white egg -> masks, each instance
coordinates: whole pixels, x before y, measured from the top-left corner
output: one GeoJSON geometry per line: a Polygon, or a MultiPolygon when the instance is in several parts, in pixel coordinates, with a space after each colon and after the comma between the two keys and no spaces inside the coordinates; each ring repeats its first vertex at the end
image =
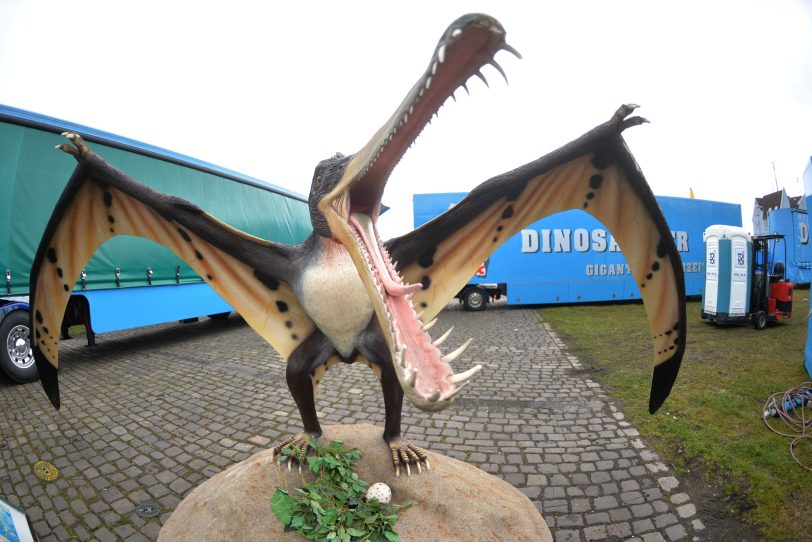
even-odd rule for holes
{"type": "Polygon", "coordinates": [[[366,499],[369,500],[374,498],[383,503],[388,503],[391,501],[392,493],[390,487],[384,483],[380,482],[371,485],[366,492],[366,499]]]}

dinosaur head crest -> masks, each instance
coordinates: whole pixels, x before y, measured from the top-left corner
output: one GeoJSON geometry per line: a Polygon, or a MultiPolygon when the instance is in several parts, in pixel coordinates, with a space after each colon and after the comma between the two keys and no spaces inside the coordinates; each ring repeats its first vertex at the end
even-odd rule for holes
{"type": "Polygon", "coordinates": [[[460,17],[445,32],[436,47],[429,66],[394,113],[361,150],[350,157],[336,157],[321,163],[316,171],[313,188],[320,197],[315,203],[314,226],[320,235],[334,237],[345,245],[350,253],[373,303],[378,320],[391,352],[398,378],[408,399],[421,409],[435,411],[447,407],[470,377],[479,370],[479,366],[456,376],[448,363],[462,351],[443,356],[427,332],[432,323],[423,324],[411,301],[411,296],[422,288],[421,284],[404,284],[396,262],[392,262],[378,235],[376,223],[380,213],[381,198],[389,176],[406,151],[448,98],[474,76],[484,79],[479,69],[488,64],[503,72],[493,58],[498,51],[506,50],[520,56],[505,41],[505,31],[498,21],[486,15],[473,14],[460,17]]]}

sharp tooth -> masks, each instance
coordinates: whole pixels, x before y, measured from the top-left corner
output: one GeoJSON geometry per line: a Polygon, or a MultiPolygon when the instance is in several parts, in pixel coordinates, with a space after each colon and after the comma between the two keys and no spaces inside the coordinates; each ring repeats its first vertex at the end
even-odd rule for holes
{"type": "Polygon", "coordinates": [[[435,391],[428,399],[429,402],[436,402],[439,400],[440,396],[441,395],[439,390],[435,390],[435,391]]]}
{"type": "Polygon", "coordinates": [[[485,86],[489,88],[489,85],[486,79],[483,74],[479,71],[478,70],[475,74],[485,85],[485,86]]]}
{"type": "Polygon", "coordinates": [[[424,315],[425,311],[422,311],[416,315],[416,319],[418,319],[418,320],[424,315]]]}
{"type": "Polygon", "coordinates": [[[503,77],[505,79],[506,83],[508,82],[507,77],[504,71],[501,67],[495,60],[491,59],[488,63],[494,67],[503,77]]]}
{"type": "Polygon", "coordinates": [[[450,335],[454,328],[452,325],[441,337],[432,342],[434,346],[438,346],[442,344],[450,335]]]}
{"type": "Polygon", "coordinates": [[[443,63],[445,59],[446,46],[447,45],[443,44],[438,48],[437,54],[438,62],[443,63]]]}
{"type": "Polygon", "coordinates": [[[438,321],[438,319],[436,318],[421,327],[424,332],[432,328],[438,321]]]}
{"type": "Polygon", "coordinates": [[[479,364],[462,373],[451,375],[448,379],[449,382],[455,384],[462,384],[468,381],[468,380],[482,369],[482,365],[479,364]]]}
{"type": "Polygon", "coordinates": [[[502,49],[507,51],[511,53],[515,56],[520,59],[522,58],[521,54],[515,49],[507,43],[503,43],[501,47],[502,49]]]}
{"type": "Polygon", "coordinates": [[[428,89],[429,89],[432,81],[432,76],[429,76],[426,80],[425,84],[425,88],[428,89]]]}
{"type": "Polygon", "coordinates": [[[402,348],[398,354],[398,362],[401,367],[405,369],[407,366],[405,359],[405,348],[406,347],[402,348]]]}
{"type": "Polygon", "coordinates": [[[446,397],[446,401],[452,402],[463,388],[468,384],[466,383],[459,386],[452,392],[446,397]]]}
{"type": "Polygon", "coordinates": [[[450,363],[456,359],[466,350],[473,340],[474,339],[470,338],[458,348],[454,351],[444,356],[443,358],[445,361],[450,363]]]}
{"type": "Polygon", "coordinates": [[[438,65],[439,63],[437,62],[433,62],[431,70],[432,76],[436,74],[438,65]]]}
{"type": "Polygon", "coordinates": [[[414,388],[416,382],[417,370],[412,370],[414,371],[410,372],[406,378],[406,382],[410,387],[414,388]]]}
{"type": "Polygon", "coordinates": [[[451,33],[451,37],[456,37],[462,33],[462,30],[459,28],[455,28],[451,33]]]}

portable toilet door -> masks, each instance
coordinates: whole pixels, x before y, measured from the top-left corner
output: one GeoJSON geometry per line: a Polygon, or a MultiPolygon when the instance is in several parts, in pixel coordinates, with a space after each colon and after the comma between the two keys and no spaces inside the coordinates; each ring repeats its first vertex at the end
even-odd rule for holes
{"type": "Polygon", "coordinates": [[[702,318],[722,322],[743,320],[749,318],[750,294],[750,287],[752,271],[752,242],[749,232],[740,227],[721,225],[713,225],[706,229],[703,236],[705,242],[706,262],[705,290],[703,295],[702,318]]]}

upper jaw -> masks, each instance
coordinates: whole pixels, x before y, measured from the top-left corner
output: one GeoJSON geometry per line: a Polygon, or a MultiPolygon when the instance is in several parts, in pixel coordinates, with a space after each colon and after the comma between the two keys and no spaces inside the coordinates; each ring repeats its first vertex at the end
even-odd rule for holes
{"type": "Polygon", "coordinates": [[[347,247],[372,301],[380,326],[387,341],[399,381],[410,401],[423,410],[440,410],[448,406],[478,367],[456,376],[448,363],[462,351],[444,357],[427,333],[429,324],[424,327],[410,302],[411,294],[422,286],[404,284],[378,237],[375,225],[380,212],[380,201],[390,174],[408,148],[448,98],[474,75],[483,78],[480,69],[488,63],[503,72],[493,59],[497,51],[504,49],[518,55],[505,41],[505,31],[497,20],[486,15],[473,14],[461,17],[449,26],[439,41],[428,67],[393,114],[362,149],[352,157],[334,188],[318,202],[319,208],[326,218],[332,234],[347,247]]]}

